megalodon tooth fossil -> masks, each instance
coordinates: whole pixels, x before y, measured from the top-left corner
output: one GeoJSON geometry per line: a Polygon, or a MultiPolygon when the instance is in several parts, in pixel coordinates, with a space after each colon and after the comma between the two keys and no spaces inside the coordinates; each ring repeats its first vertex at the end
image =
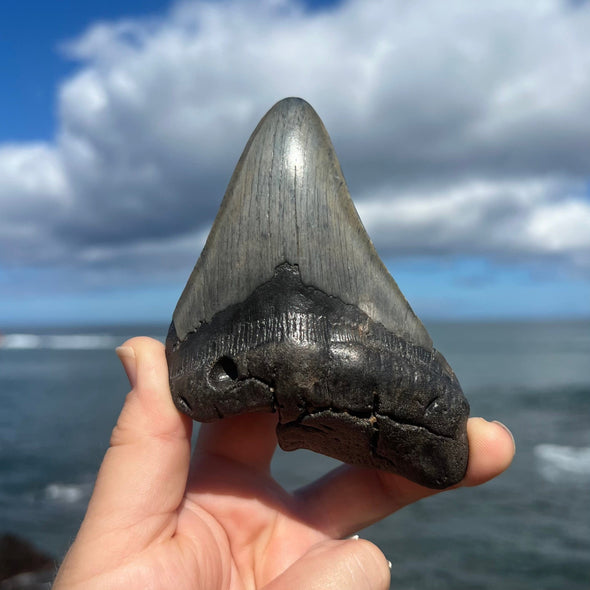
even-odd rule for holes
{"type": "Polygon", "coordinates": [[[284,450],[305,448],[351,463],[392,471],[430,488],[444,488],[460,482],[466,471],[468,452],[466,429],[469,407],[458,381],[380,259],[356,212],[328,133],[312,107],[300,98],[288,98],[277,103],[263,118],[251,136],[238,163],[206,243],[176,307],[166,343],[171,391],[176,406],[197,421],[208,422],[247,412],[278,412],[277,437],[284,450]]]}

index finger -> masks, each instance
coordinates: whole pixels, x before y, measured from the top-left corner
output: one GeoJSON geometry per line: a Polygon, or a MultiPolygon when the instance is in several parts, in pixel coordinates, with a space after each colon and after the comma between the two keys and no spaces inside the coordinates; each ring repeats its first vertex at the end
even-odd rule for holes
{"type": "Polygon", "coordinates": [[[227,417],[212,423],[203,424],[200,429],[194,460],[198,460],[204,455],[212,455],[267,474],[270,472],[270,464],[277,445],[276,428],[278,417],[276,413],[252,413],[231,417],[227,417]]]}
{"type": "MultiPolygon", "coordinates": [[[[407,505],[445,490],[429,489],[398,475],[377,470],[345,465],[333,471],[314,483],[296,492],[303,512],[314,526],[335,538],[345,537],[380,520],[407,505]]],[[[514,440],[508,429],[499,423],[486,421],[482,418],[472,418],[468,421],[469,459],[466,477],[457,487],[479,485],[502,473],[510,464],[515,452],[514,440]]]]}

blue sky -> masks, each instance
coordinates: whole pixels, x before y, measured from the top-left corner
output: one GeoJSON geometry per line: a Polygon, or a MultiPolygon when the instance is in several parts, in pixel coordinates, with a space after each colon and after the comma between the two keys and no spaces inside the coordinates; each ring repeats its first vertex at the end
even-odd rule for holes
{"type": "MultiPolygon", "coordinates": [[[[74,72],[78,64],[73,60],[68,59],[61,49],[63,42],[76,37],[93,24],[128,18],[158,16],[164,14],[173,3],[167,0],[88,0],[81,2],[66,0],[51,2],[40,0],[24,0],[20,2],[10,1],[2,5],[2,19],[0,23],[0,75],[4,92],[0,93],[1,120],[0,141],[51,140],[56,132],[56,91],[58,84],[74,72]]],[[[328,9],[338,4],[335,0],[306,0],[305,6],[311,11],[328,9]]]]}
{"type": "Polygon", "coordinates": [[[260,117],[278,98],[301,95],[317,109],[332,137],[357,208],[379,252],[418,315],[428,319],[474,319],[578,317],[590,315],[590,124],[586,113],[590,98],[590,9],[587,3],[496,1],[471,5],[461,2],[310,2],[305,6],[288,1],[247,2],[40,2],[7,3],[0,26],[0,287],[0,330],[5,326],[70,323],[166,322],[197,258],[238,156],[260,117]]]}
{"type": "Polygon", "coordinates": [[[161,0],[137,0],[121,2],[91,0],[83,2],[68,0],[60,2],[44,2],[40,0],[27,0],[20,2],[6,2],[2,8],[3,19],[0,23],[0,44],[2,88],[0,99],[2,126],[0,130],[0,141],[51,140],[56,132],[56,92],[58,84],[74,71],[77,64],[66,58],[59,48],[64,41],[75,37],[95,22],[137,15],[157,14],[165,10],[169,3],[161,0]]]}

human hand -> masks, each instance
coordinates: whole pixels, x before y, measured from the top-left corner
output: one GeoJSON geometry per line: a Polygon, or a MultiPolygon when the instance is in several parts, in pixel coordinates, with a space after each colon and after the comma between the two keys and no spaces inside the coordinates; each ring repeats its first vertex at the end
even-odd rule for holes
{"type": "MultiPolygon", "coordinates": [[[[286,492],[270,475],[270,462],[276,447],[276,414],[251,414],[202,425],[192,461],[190,444],[193,421],[177,411],[171,400],[164,349],[161,343],[147,338],[133,338],[118,350],[132,387],[116,425],[81,528],[58,573],[53,590],[96,589],[223,590],[262,589],[269,590],[318,589],[385,589],[389,587],[388,562],[377,547],[366,540],[344,539],[356,531],[421,498],[437,493],[393,474],[365,468],[344,465],[295,493],[286,492]]],[[[462,486],[480,485],[505,470],[512,460],[515,445],[509,432],[503,426],[474,417],[467,423],[470,446],[469,467],[462,486]]]]}

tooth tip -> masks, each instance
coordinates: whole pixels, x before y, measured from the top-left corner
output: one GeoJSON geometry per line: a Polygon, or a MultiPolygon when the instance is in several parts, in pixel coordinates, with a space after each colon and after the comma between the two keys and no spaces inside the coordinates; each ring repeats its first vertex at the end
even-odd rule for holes
{"type": "Polygon", "coordinates": [[[304,99],[300,97],[294,96],[289,96],[291,97],[286,97],[276,102],[269,110],[267,114],[273,113],[274,111],[281,110],[288,110],[298,108],[304,108],[314,113],[316,112],[311,105],[304,99]]]}
{"type": "MultiPolygon", "coordinates": [[[[314,176],[317,168],[327,163],[330,170],[337,168],[337,176],[342,177],[338,161],[334,153],[329,135],[317,113],[309,103],[299,97],[289,97],[279,101],[266,113],[253,133],[247,146],[244,151],[244,156],[253,151],[255,157],[251,158],[250,167],[244,172],[250,174],[257,168],[262,172],[276,178],[286,174],[296,174],[303,183],[299,188],[299,193],[303,193],[306,188],[305,184],[309,176],[314,176]]],[[[279,198],[276,193],[273,198],[279,198]]]]}
{"type": "Polygon", "coordinates": [[[319,117],[313,107],[305,100],[299,97],[291,96],[282,99],[278,101],[269,109],[264,118],[276,116],[282,116],[286,113],[295,111],[299,111],[307,116],[318,119],[319,121],[319,117]]]}

